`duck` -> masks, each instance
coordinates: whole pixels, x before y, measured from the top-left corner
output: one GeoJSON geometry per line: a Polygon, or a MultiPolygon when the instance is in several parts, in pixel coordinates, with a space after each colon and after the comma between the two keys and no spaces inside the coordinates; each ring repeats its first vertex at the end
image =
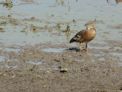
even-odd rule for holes
{"type": "Polygon", "coordinates": [[[71,37],[70,43],[71,43],[75,42],[80,44],[80,50],[82,50],[82,48],[81,48],[83,43],[85,43],[85,49],[83,50],[87,51],[88,49],[88,43],[93,40],[96,36],[96,30],[95,23],[90,21],[91,22],[86,23],[85,26],[86,28],[82,30],[77,33],[76,34],[72,39],[71,37]]]}

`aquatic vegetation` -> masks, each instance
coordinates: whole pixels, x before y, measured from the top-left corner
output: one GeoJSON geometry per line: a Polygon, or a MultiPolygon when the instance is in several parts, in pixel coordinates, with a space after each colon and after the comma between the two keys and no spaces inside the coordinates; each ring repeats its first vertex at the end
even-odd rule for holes
{"type": "Polygon", "coordinates": [[[0,21],[0,25],[6,25],[8,23],[5,21],[0,21]]]}
{"type": "Polygon", "coordinates": [[[69,42],[71,34],[70,26],[68,24],[66,28],[63,32],[64,32],[68,42],[69,42]]]}
{"type": "Polygon", "coordinates": [[[58,23],[56,25],[57,30],[61,31],[60,30],[61,28],[61,24],[59,23],[58,23]]]}
{"type": "Polygon", "coordinates": [[[66,0],[56,0],[56,3],[63,6],[65,1],[66,0]]]}
{"type": "Polygon", "coordinates": [[[31,25],[30,30],[32,32],[37,32],[37,27],[33,25],[31,25]]]}
{"type": "Polygon", "coordinates": [[[3,6],[7,7],[5,8],[11,9],[13,7],[13,3],[12,0],[5,0],[5,3],[3,3],[3,6]]]}
{"type": "Polygon", "coordinates": [[[4,28],[0,27],[0,32],[5,32],[4,28]]]}
{"type": "Polygon", "coordinates": [[[108,32],[102,32],[107,35],[111,33],[108,32]]]}

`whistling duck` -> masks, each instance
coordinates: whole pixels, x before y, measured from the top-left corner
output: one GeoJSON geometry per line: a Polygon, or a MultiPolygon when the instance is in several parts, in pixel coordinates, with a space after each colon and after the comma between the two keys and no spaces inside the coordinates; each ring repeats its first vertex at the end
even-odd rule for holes
{"type": "Polygon", "coordinates": [[[80,49],[81,51],[81,47],[82,43],[85,43],[86,44],[85,49],[87,52],[87,46],[88,42],[89,42],[95,38],[96,34],[96,29],[93,22],[90,22],[86,24],[85,23],[86,29],[84,29],[76,34],[70,41],[70,43],[71,43],[75,42],[80,43],[80,49]]]}

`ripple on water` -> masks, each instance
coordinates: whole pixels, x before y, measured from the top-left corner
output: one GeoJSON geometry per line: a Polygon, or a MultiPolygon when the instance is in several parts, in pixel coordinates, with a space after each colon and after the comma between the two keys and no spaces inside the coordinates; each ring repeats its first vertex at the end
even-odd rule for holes
{"type": "Polygon", "coordinates": [[[5,48],[4,51],[11,52],[19,52],[21,50],[18,48],[5,48]]]}

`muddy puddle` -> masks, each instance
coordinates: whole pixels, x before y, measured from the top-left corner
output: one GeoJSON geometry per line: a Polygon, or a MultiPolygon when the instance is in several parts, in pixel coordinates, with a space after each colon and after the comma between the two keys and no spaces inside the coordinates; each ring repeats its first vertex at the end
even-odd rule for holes
{"type": "Polygon", "coordinates": [[[40,92],[41,89],[44,92],[57,92],[81,92],[80,89],[83,92],[121,92],[122,88],[122,72],[121,74],[122,66],[122,20],[122,1],[120,0],[65,0],[0,0],[0,89],[3,92],[40,92]],[[97,34],[95,39],[88,44],[88,52],[79,50],[79,44],[74,43],[70,45],[69,41],[77,32],[85,28],[84,24],[88,22],[95,20],[96,26],[96,30],[97,34]],[[95,81],[93,78],[99,79],[95,81]],[[100,75],[96,77],[97,73],[100,75]],[[52,82],[56,82],[55,83],[51,85],[52,82]],[[15,85],[17,89],[14,89],[15,85]],[[54,81],[49,81],[53,79],[54,81]],[[22,80],[28,81],[26,82],[22,80]],[[105,80],[107,81],[100,81],[105,80]],[[60,88],[63,87],[63,89],[60,88]]]}
{"type": "Polygon", "coordinates": [[[45,52],[51,52],[49,53],[53,52],[56,53],[60,53],[64,51],[66,49],[64,48],[46,48],[41,50],[45,52]]]}

